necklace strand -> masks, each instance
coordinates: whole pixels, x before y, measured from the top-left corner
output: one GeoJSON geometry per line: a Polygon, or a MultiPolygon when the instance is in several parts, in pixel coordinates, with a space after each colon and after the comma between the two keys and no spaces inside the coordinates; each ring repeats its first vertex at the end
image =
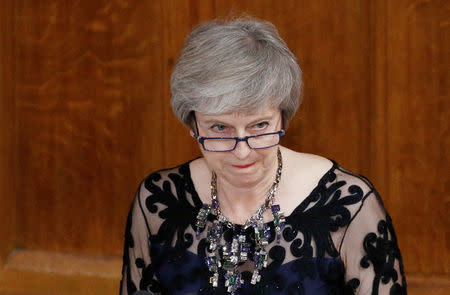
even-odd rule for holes
{"type": "Polygon", "coordinates": [[[264,223],[262,214],[270,208],[272,212],[276,236],[276,242],[280,243],[281,232],[285,224],[285,218],[283,212],[280,211],[280,206],[274,204],[275,195],[281,178],[282,168],[282,157],[279,147],[277,151],[278,166],[275,179],[267,194],[265,201],[245,223],[239,233],[234,235],[231,242],[225,242],[222,235],[227,228],[236,232],[235,225],[222,214],[217,196],[217,175],[212,171],[211,184],[211,205],[205,204],[200,210],[197,216],[197,238],[204,229],[209,214],[214,214],[217,218],[208,229],[207,234],[207,240],[209,245],[206,260],[206,264],[208,268],[213,274],[210,278],[210,282],[213,287],[217,287],[219,279],[219,271],[224,273],[225,283],[228,293],[233,294],[244,282],[238,269],[238,266],[251,259],[255,266],[251,280],[251,284],[255,284],[261,280],[260,271],[267,266],[268,256],[265,248],[270,238],[270,229],[268,225],[264,223]],[[246,237],[243,231],[252,226],[254,235],[250,239],[254,241],[254,252],[252,257],[249,257],[251,246],[250,241],[246,241],[246,237]]]}

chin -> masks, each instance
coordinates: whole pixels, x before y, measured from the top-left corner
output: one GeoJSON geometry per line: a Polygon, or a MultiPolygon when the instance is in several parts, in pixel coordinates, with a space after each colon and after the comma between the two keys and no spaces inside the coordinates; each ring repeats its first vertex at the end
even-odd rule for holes
{"type": "Polygon", "coordinates": [[[253,185],[257,183],[259,178],[258,171],[256,171],[252,169],[251,171],[249,170],[250,171],[232,172],[230,174],[231,177],[230,182],[232,180],[235,185],[239,187],[245,187],[253,185]]]}
{"type": "Polygon", "coordinates": [[[257,182],[253,179],[251,179],[240,177],[234,181],[234,185],[235,187],[246,188],[251,187],[257,182]]]}

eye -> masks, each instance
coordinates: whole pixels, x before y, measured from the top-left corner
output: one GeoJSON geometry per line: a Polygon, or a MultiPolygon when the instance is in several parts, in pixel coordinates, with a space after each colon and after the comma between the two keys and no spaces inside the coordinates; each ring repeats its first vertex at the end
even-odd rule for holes
{"type": "Polygon", "coordinates": [[[260,122],[254,125],[255,128],[258,129],[265,129],[269,124],[269,122],[265,121],[261,122],[260,122]]]}
{"type": "Polygon", "coordinates": [[[218,131],[221,132],[226,130],[227,126],[219,123],[215,123],[217,124],[213,124],[210,128],[211,129],[214,131],[218,131]]]}

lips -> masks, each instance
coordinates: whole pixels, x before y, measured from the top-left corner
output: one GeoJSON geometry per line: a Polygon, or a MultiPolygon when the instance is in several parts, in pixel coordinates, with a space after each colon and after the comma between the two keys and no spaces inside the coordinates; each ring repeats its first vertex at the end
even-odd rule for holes
{"type": "Polygon", "coordinates": [[[249,164],[243,165],[231,165],[234,167],[243,169],[246,168],[250,167],[256,163],[254,162],[249,164]]]}

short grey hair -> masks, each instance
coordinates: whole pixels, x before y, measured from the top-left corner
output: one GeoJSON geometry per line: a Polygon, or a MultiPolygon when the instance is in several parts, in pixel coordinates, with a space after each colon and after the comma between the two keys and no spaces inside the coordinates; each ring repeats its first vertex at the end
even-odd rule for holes
{"type": "Polygon", "coordinates": [[[191,125],[191,112],[196,111],[207,114],[220,114],[236,112],[245,113],[254,113],[268,106],[279,107],[282,111],[286,124],[293,117],[301,101],[301,71],[297,63],[296,58],[279,35],[274,25],[269,22],[248,17],[225,21],[216,20],[198,25],[188,36],[171,76],[172,108],[176,116],[186,125],[191,125]]]}

